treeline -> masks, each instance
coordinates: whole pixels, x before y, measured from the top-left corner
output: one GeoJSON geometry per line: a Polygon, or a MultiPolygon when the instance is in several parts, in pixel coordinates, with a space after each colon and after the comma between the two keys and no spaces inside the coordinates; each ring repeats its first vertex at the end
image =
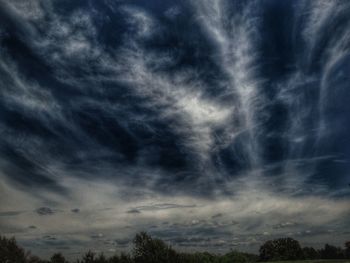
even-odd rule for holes
{"type": "Polygon", "coordinates": [[[327,244],[321,249],[316,249],[312,247],[301,247],[298,241],[291,238],[278,238],[280,239],[271,240],[264,243],[260,248],[259,253],[260,251],[259,260],[262,261],[273,261],[296,260],[306,260],[329,259],[350,259],[350,241],[346,242],[344,248],[334,246],[327,244]]]}
{"type": "MultiPolygon", "coordinates": [[[[152,237],[143,232],[136,235],[133,241],[134,246],[132,252],[129,254],[116,255],[108,258],[102,254],[96,254],[90,251],[83,255],[81,259],[74,260],[74,263],[246,263],[264,261],[299,260],[310,259],[341,259],[350,258],[350,242],[346,242],[344,249],[326,244],[324,248],[320,249],[315,249],[311,247],[301,247],[298,241],[291,238],[285,238],[277,239],[265,242],[260,248],[258,255],[233,251],[223,255],[214,254],[206,252],[186,253],[178,252],[161,240],[152,237]]],[[[0,263],[69,263],[62,254],[57,253],[52,256],[49,261],[41,259],[27,252],[17,244],[14,238],[0,237],[0,263]]]]}

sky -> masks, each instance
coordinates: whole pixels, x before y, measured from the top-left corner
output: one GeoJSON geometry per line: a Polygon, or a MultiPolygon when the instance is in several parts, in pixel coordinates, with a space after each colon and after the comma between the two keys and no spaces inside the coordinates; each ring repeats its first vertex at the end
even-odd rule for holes
{"type": "Polygon", "coordinates": [[[145,231],[182,251],[207,251],[222,253],[235,249],[257,253],[259,246],[266,240],[287,236],[297,239],[304,245],[319,247],[326,243],[341,246],[350,236],[350,103],[350,2],[339,0],[247,0],[97,0],[0,0],[0,233],[8,237],[15,236],[20,244],[41,257],[60,251],[69,257],[74,257],[89,249],[109,254],[129,250],[134,233],[145,231]]]}

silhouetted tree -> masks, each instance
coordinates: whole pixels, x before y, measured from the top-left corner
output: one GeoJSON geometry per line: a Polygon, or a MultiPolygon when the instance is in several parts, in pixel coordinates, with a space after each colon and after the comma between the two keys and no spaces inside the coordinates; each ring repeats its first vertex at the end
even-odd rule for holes
{"type": "Polygon", "coordinates": [[[121,256],[115,255],[110,258],[109,258],[107,262],[110,263],[131,263],[133,262],[130,257],[130,256],[123,254],[121,256]]]}
{"type": "Polygon", "coordinates": [[[123,253],[121,253],[120,258],[120,263],[129,263],[133,262],[133,261],[130,256],[130,255],[123,253]]]}
{"type": "Polygon", "coordinates": [[[134,244],[133,257],[136,263],[159,263],[168,262],[166,263],[178,262],[177,253],[169,246],[165,244],[162,240],[158,239],[154,239],[144,232],[140,232],[142,233],[136,235],[133,242],[134,244]]]}
{"type": "Polygon", "coordinates": [[[303,259],[303,253],[301,248],[299,242],[291,238],[281,238],[270,241],[272,240],[265,242],[265,244],[261,246],[259,251],[260,253],[260,260],[265,261],[269,261],[290,260],[294,260],[303,259]]]}
{"type": "Polygon", "coordinates": [[[53,255],[50,260],[50,263],[68,263],[64,257],[61,253],[57,253],[53,255]]]}
{"type": "Polygon", "coordinates": [[[319,253],[315,248],[311,247],[305,247],[302,249],[303,251],[304,260],[305,259],[311,260],[316,259],[320,259],[321,257],[319,253]]]}
{"type": "Polygon", "coordinates": [[[82,261],[79,263],[95,263],[95,253],[93,253],[93,252],[89,250],[83,257],[82,261]]]}
{"type": "Polygon", "coordinates": [[[25,250],[18,246],[16,241],[14,237],[9,239],[5,237],[0,237],[0,262],[10,263],[14,262],[19,263],[26,263],[28,258],[30,257],[29,253],[26,253],[25,250]]]}
{"type": "MultiPolygon", "coordinates": [[[[304,259],[312,260],[319,259],[339,259],[350,258],[350,241],[345,242],[345,249],[327,244],[322,249],[318,250],[311,247],[307,247],[301,248],[299,242],[291,238],[281,238],[265,242],[260,248],[260,256],[257,255],[235,251],[222,255],[213,254],[208,252],[184,253],[178,253],[160,239],[153,238],[143,231],[135,236],[133,241],[134,247],[132,254],[124,254],[118,255],[108,258],[101,254],[97,255],[89,250],[82,258],[75,261],[77,263],[247,263],[261,261],[299,260],[304,259]]],[[[69,263],[61,253],[54,254],[49,261],[44,261],[37,257],[31,255],[22,248],[18,246],[14,238],[0,237],[0,263],[69,263]]]]}
{"type": "Polygon", "coordinates": [[[108,261],[106,257],[105,257],[103,253],[101,253],[94,261],[94,263],[108,263],[108,261]]]}
{"type": "Polygon", "coordinates": [[[328,244],[326,244],[324,248],[320,250],[322,260],[323,259],[343,259],[344,257],[344,253],[342,249],[338,247],[333,246],[328,244]]]}
{"type": "Polygon", "coordinates": [[[43,260],[36,256],[31,256],[27,259],[27,263],[50,263],[50,262],[43,260]]]}
{"type": "Polygon", "coordinates": [[[350,241],[346,241],[348,242],[345,242],[345,257],[348,259],[350,259],[350,241]]]}

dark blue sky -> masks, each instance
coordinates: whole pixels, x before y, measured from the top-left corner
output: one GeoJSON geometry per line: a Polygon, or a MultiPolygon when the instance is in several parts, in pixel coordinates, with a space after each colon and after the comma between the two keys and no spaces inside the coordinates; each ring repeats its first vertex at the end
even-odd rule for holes
{"type": "Polygon", "coordinates": [[[339,245],[346,239],[350,218],[349,156],[350,152],[350,86],[350,4],[346,1],[276,1],[181,0],[177,1],[152,0],[50,1],[0,0],[0,134],[0,228],[2,233],[15,236],[26,246],[40,254],[60,249],[72,255],[90,246],[107,252],[127,248],[131,237],[137,231],[146,230],[176,246],[219,251],[234,247],[251,252],[266,239],[288,235],[315,246],[328,242],[339,245]],[[63,222],[59,227],[52,222],[63,222]]]}

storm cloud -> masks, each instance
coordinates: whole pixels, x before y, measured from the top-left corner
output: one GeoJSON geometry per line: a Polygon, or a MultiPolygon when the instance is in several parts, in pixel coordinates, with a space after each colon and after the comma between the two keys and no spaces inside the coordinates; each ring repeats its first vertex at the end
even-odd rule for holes
{"type": "Polygon", "coordinates": [[[350,4],[345,1],[308,0],[286,1],[239,1],[217,0],[82,1],[0,0],[0,231],[15,236],[34,252],[44,254],[60,247],[73,255],[90,245],[101,250],[114,251],[114,246],[127,247],[132,235],[143,229],[180,247],[217,251],[236,247],[253,252],[262,241],[275,236],[292,236],[308,244],[327,242],[330,236],[337,245],[344,241],[350,220],[349,189],[350,123],[349,91],[350,53],[350,4]]]}

